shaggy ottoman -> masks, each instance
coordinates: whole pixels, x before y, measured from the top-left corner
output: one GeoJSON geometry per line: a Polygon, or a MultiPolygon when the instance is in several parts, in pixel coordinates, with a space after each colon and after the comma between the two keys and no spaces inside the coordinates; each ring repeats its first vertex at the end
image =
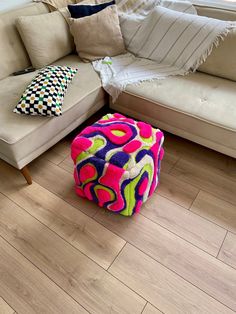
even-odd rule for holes
{"type": "Polygon", "coordinates": [[[164,152],[162,146],[164,139],[163,133],[160,130],[152,128],[150,125],[143,122],[137,122],[120,114],[108,114],[91,126],[84,129],[73,141],[71,155],[75,165],[74,176],[76,184],[76,193],[80,196],[96,202],[99,206],[126,216],[130,216],[136,212],[139,212],[141,206],[155,190],[159,181],[160,165],[164,152]]]}

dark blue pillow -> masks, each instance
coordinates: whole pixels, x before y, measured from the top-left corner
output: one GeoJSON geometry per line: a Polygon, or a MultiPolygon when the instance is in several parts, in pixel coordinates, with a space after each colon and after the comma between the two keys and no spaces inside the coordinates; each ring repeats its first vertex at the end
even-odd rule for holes
{"type": "Polygon", "coordinates": [[[68,5],[68,8],[70,12],[72,18],[81,18],[87,16],[89,16],[95,14],[99,12],[107,7],[115,4],[115,0],[109,2],[96,5],[68,5]]]}

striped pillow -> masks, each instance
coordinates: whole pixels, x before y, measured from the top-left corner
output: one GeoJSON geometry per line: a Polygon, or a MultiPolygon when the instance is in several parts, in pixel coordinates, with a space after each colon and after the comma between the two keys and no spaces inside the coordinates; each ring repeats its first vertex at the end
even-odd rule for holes
{"type": "Polygon", "coordinates": [[[230,23],[224,21],[186,13],[191,5],[190,3],[183,12],[170,10],[161,6],[156,6],[152,11],[142,22],[136,31],[131,37],[129,43],[128,50],[139,57],[152,60],[164,64],[177,67],[189,71],[190,67],[195,67],[195,63],[198,63],[206,58],[213,44],[223,36],[226,35],[230,27],[230,23]]]}

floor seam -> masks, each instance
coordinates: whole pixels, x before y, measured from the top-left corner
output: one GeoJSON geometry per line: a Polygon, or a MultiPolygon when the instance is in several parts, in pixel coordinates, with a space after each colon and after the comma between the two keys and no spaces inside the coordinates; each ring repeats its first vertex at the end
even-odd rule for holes
{"type": "MultiPolygon", "coordinates": [[[[14,312],[15,314],[16,311],[6,300],[1,294],[0,296],[0,300],[2,297],[2,299],[14,312]]],[[[5,239],[4,238],[4,240],[5,240],[5,239]]]]}
{"type": "Polygon", "coordinates": [[[217,255],[216,258],[218,259],[220,258],[218,258],[221,250],[224,244],[226,238],[228,234],[228,231],[226,231],[226,233],[224,237],[220,247],[217,255]]]}
{"type": "MultiPolygon", "coordinates": [[[[233,311],[234,311],[233,309],[221,301],[217,299],[213,296],[208,293],[201,288],[197,286],[190,281],[185,278],[181,275],[179,274],[175,271],[165,265],[147,253],[146,253],[139,248],[133,244],[129,242],[126,243],[132,246],[145,255],[149,256],[148,257],[164,267],[174,274],[179,277],[183,280],[188,283],[192,286],[199,290],[217,302],[221,304],[227,308],[233,311]]],[[[111,274],[122,283],[129,287],[131,290],[131,288],[120,279],[110,272],[109,273],[111,274]]],[[[219,260],[218,260],[228,267],[229,265],[226,264],[219,260]]],[[[150,303],[149,300],[145,299],[147,301],[150,303]]],[[[231,268],[234,270],[235,270],[234,268],[230,267],[231,268]]],[[[136,292],[136,293],[140,295],[140,294],[136,292]]],[[[143,299],[145,298],[143,297],[142,297],[143,299]]]]}
{"type": "MultiPolygon", "coordinates": [[[[129,244],[134,247],[141,252],[167,269],[171,272],[173,273],[196,288],[200,290],[207,295],[218,302],[225,306],[231,310],[234,310],[231,308],[227,305],[217,299],[190,281],[182,276],[172,269],[165,265],[161,262],[157,260],[148,253],[144,251],[134,244],[125,239],[124,237],[119,235],[118,233],[113,231],[116,235],[120,236],[124,241],[127,241],[126,245],[129,244]]],[[[234,268],[220,260],[216,259],[217,258],[205,252],[198,248],[196,249],[198,249],[203,252],[203,253],[208,255],[215,259],[219,262],[223,264],[231,269],[235,270],[234,268]]],[[[118,277],[117,279],[119,280],[118,277]]],[[[121,282],[123,283],[122,280],[121,282]]],[[[147,301],[149,302],[148,299],[147,301]]]]}
{"type": "MultiPolygon", "coordinates": [[[[141,215],[155,224],[164,229],[172,234],[176,236],[182,240],[188,243],[196,248],[209,255],[215,258],[216,258],[216,255],[212,254],[201,248],[195,244],[186,239],[174,232],[170,230],[166,227],[165,227],[159,223],[153,220],[146,216],[141,212],[140,215],[141,215]]],[[[226,229],[222,228],[224,231],[228,231],[226,229]]]]}
{"type": "MultiPolygon", "coordinates": [[[[11,201],[35,219],[41,224],[43,225],[52,232],[54,233],[65,242],[73,248],[75,249],[81,254],[95,264],[102,270],[107,273],[129,289],[131,291],[137,295],[143,300],[147,302],[148,302],[142,295],[137,292],[117,278],[111,273],[106,269],[100,265],[99,264],[84,253],[78,249],[74,247],[71,243],[68,242],[59,235],[54,231],[49,228],[49,227],[45,225],[40,221],[29,213],[26,209],[23,208],[13,201],[7,196],[1,192],[4,196],[5,196],[11,201]]],[[[66,291],[62,288],[50,277],[29,259],[4,238],[1,234],[0,237],[4,239],[8,244],[16,250],[23,256],[33,265],[46,276],[60,288],[71,297],[66,291]]],[[[122,248],[122,250],[120,251],[116,257],[118,256],[127,244],[127,241],[120,237],[120,238],[126,242],[122,248]]],[[[82,306],[84,309],[90,313],[87,309],[78,302],[75,300],[78,304],[82,306]]]]}
{"type": "Polygon", "coordinates": [[[199,196],[201,190],[199,188],[199,190],[196,196],[192,202],[191,203],[188,209],[190,212],[190,210],[198,196],[199,196]]]}
{"type": "Polygon", "coordinates": [[[50,277],[43,271],[34,263],[21,252],[13,245],[1,235],[0,236],[10,247],[11,247],[15,250],[22,256],[34,267],[41,273],[45,276],[52,282],[61,290],[79,305],[86,311],[91,314],[91,312],[90,312],[82,305],[75,299],[65,290],[60,286],[50,277]]]}
{"type": "MultiPolygon", "coordinates": [[[[193,183],[189,183],[188,181],[178,177],[179,176],[172,175],[174,174],[169,173],[169,175],[170,175],[174,178],[176,178],[184,183],[185,183],[192,186],[197,189],[206,192],[204,193],[208,193],[221,200],[222,201],[223,201],[230,204],[231,205],[236,206],[236,202],[234,203],[223,198],[222,198],[210,191],[201,187],[199,187],[193,183]]],[[[236,183],[235,181],[234,183],[236,183]]]]}
{"type": "Polygon", "coordinates": [[[123,246],[116,256],[113,260],[110,265],[107,269],[108,273],[110,269],[111,268],[115,261],[120,255],[124,249],[127,243],[127,242],[126,240],[123,246]]]}
{"type": "Polygon", "coordinates": [[[143,308],[141,314],[143,314],[145,309],[146,309],[148,303],[147,301],[143,308]]]}
{"type": "MultiPolygon", "coordinates": [[[[193,213],[197,215],[202,218],[203,218],[208,221],[215,224],[216,225],[222,228],[227,231],[232,233],[236,235],[236,230],[234,231],[228,229],[220,225],[214,221],[213,221],[206,217],[198,213],[193,210],[192,209],[192,205],[189,210],[193,213]]],[[[215,195],[208,192],[206,192],[213,196],[217,198],[215,195]]],[[[218,199],[227,203],[228,202],[219,198],[218,199]]],[[[200,190],[199,194],[201,192],[205,192],[207,191],[200,190]]],[[[231,205],[234,205],[230,203],[228,203],[231,205]]]]}
{"type": "Polygon", "coordinates": [[[170,172],[174,169],[177,164],[181,159],[183,157],[179,157],[170,168],[166,173],[170,174],[170,172]]]}
{"type": "MultiPolygon", "coordinates": [[[[156,194],[166,198],[167,199],[172,202],[175,203],[175,204],[180,206],[187,210],[190,210],[190,207],[186,207],[178,203],[174,200],[170,198],[165,195],[164,195],[159,191],[158,186],[157,189],[153,192],[156,194]]],[[[199,192],[198,190],[198,192],[197,195],[199,192]]]]}
{"type": "MultiPolygon", "coordinates": [[[[59,237],[59,238],[70,246],[84,256],[94,263],[98,266],[105,271],[107,270],[106,268],[102,266],[97,262],[83,252],[72,244],[65,239],[59,234],[48,226],[46,225],[36,217],[34,216],[24,208],[13,200],[11,199],[6,195],[2,193],[2,194],[17,206],[22,210],[25,212],[39,223],[49,230],[54,234],[59,237]]],[[[105,228],[110,232],[117,236],[116,234],[102,225],[105,228]]],[[[120,238],[126,242],[126,240],[125,240],[120,237],[118,238],[120,238]]],[[[93,219],[90,217],[89,217],[89,218],[93,219]]]]}

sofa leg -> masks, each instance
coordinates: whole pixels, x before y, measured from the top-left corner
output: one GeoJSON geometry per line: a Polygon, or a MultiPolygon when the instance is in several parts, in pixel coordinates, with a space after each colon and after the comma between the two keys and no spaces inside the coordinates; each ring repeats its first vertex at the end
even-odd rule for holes
{"type": "Polygon", "coordinates": [[[30,173],[26,165],[25,167],[23,167],[20,171],[29,185],[33,184],[32,183],[32,179],[30,175],[30,173]]]}

